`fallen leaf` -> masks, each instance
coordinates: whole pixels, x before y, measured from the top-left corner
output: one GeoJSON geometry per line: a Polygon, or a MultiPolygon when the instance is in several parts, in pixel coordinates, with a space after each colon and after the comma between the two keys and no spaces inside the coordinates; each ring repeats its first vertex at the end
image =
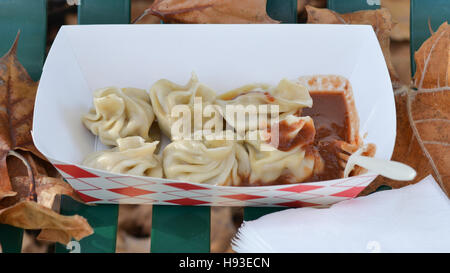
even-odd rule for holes
{"type": "Polygon", "coordinates": [[[372,192],[382,185],[386,185],[396,188],[415,183],[432,173],[444,191],[450,198],[450,101],[449,72],[450,58],[449,54],[450,46],[450,26],[444,22],[440,27],[421,47],[415,54],[416,70],[414,81],[417,91],[405,86],[396,90],[395,94],[397,117],[397,136],[392,159],[408,164],[417,171],[417,177],[412,181],[394,181],[380,176],[370,184],[360,195],[365,195],[372,192]]]}
{"type": "MultiPolygon", "coordinates": [[[[14,174],[19,176],[12,176],[11,183],[13,191],[18,194],[0,200],[0,223],[7,224],[21,228],[28,229],[43,229],[37,239],[44,240],[54,241],[66,244],[70,241],[71,236],[76,239],[92,234],[92,229],[85,219],[81,216],[73,217],[62,216],[51,210],[56,196],[62,194],[67,195],[80,202],[82,201],[76,192],[65,182],[61,178],[57,178],[46,176],[48,172],[43,161],[28,152],[21,152],[20,155],[25,159],[33,174],[32,177],[26,176],[27,172],[23,170],[25,168],[15,168],[14,174]],[[29,200],[30,189],[33,184],[36,195],[36,200],[29,200]],[[16,208],[17,204],[24,204],[16,208]],[[21,209],[25,211],[17,211],[21,209]],[[12,217],[11,213],[15,214],[12,217]]],[[[20,166],[16,157],[7,159],[12,166],[20,166]]]]}
{"type": "Polygon", "coordinates": [[[31,134],[33,109],[37,85],[29,76],[25,69],[20,63],[16,57],[16,53],[19,36],[18,34],[11,48],[0,60],[0,200],[7,196],[12,196],[15,194],[11,188],[10,179],[7,170],[6,158],[11,150],[20,150],[29,151],[42,158],[45,158],[36,148],[33,143],[31,134]]]}
{"type": "Polygon", "coordinates": [[[78,241],[94,232],[87,222],[85,218],[77,215],[71,216],[66,216],[60,215],[52,210],[32,201],[22,201],[10,207],[0,210],[0,223],[7,223],[25,229],[41,229],[45,232],[41,232],[39,239],[50,240],[59,242],[66,245],[73,237],[78,241]],[[51,237],[47,236],[49,234],[53,235],[51,237]]]}
{"type": "Polygon", "coordinates": [[[445,21],[431,37],[426,40],[415,54],[416,70],[414,80],[414,84],[417,90],[409,94],[407,102],[408,115],[412,130],[423,152],[428,159],[433,169],[434,176],[445,192],[450,198],[450,86],[449,82],[450,76],[450,27],[445,21]]]}
{"type": "Polygon", "coordinates": [[[38,83],[33,82],[24,68],[17,59],[16,53],[19,36],[18,34],[11,49],[0,60],[0,223],[27,229],[42,229],[39,238],[63,243],[67,243],[72,237],[78,240],[92,233],[92,229],[84,218],[80,216],[62,216],[52,210],[56,195],[66,194],[76,200],[81,201],[76,192],[66,183],[62,179],[56,170],[34,146],[31,135],[34,102],[38,83]]]}
{"type": "Polygon", "coordinates": [[[138,18],[134,22],[138,21],[147,15],[155,15],[167,23],[209,23],[213,24],[226,23],[242,24],[251,23],[278,23],[278,21],[272,19],[267,15],[266,8],[266,0],[248,0],[244,1],[238,0],[192,0],[188,1],[182,0],[157,0],[138,18]]]}
{"type": "Polygon", "coordinates": [[[334,11],[327,9],[316,8],[308,5],[306,7],[308,18],[307,23],[320,24],[367,24],[372,26],[376,34],[386,61],[390,76],[394,87],[400,87],[400,81],[391,60],[390,51],[390,37],[392,26],[392,20],[390,12],[385,8],[374,10],[366,10],[343,14],[340,14],[334,11]]]}

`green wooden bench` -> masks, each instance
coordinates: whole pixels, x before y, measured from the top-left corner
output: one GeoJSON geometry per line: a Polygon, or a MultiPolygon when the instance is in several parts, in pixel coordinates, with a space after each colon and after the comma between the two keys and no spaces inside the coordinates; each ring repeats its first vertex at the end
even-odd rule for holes
{"type": "MultiPolygon", "coordinates": [[[[46,34],[46,0],[1,0],[0,5],[0,33],[3,38],[0,44],[0,56],[8,50],[19,28],[22,32],[18,50],[19,59],[26,68],[34,80],[38,80],[40,76],[44,58],[46,34]]],[[[153,208],[151,238],[151,252],[210,252],[210,207],[178,206],[165,206],[155,205],[153,208]]],[[[118,214],[118,205],[108,205],[88,206],[80,204],[67,197],[62,197],[60,210],[62,214],[69,215],[78,214],[84,216],[94,229],[94,234],[80,241],[80,252],[115,252],[118,214]]],[[[106,5],[106,0],[82,0],[78,10],[78,24],[126,24],[130,22],[130,0],[108,0],[106,5]]],[[[417,0],[411,0],[411,47],[413,53],[429,35],[427,27],[428,14],[434,13],[431,22],[434,28],[447,19],[450,7],[448,0],[423,1],[417,0]]],[[[296,0],[267,0],[267,13],[274,19],[280,20],[284,23],[296,23],[296,0]]],[[[0,242],[4,252],[21,252],[23,231],[10,226],[0,225],[0,242]]],[[[328,0],[328,7],[339,12],[349,12],[357,10],[379,8],[379,5],[370,5],[374,0],[328,0]]],[[[258,208],[246,207],[244,211],[244,220],[251,220],[266,214],[283,208],[258,208]]],[[[64,245],[56,244],[55,252],[70,252],[64,245]]]]}

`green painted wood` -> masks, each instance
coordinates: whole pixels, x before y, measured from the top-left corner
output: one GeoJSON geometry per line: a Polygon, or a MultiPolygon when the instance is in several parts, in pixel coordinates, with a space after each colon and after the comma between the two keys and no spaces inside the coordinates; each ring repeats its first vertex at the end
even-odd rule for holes
{"type": "Polygon", "coordinates": [[[21,253],[23,234],[23,230],[12,226],[0,224],[0,243],[3,253],[21,253]]]}
{"type": "Polygon", "coordinates": [[[0,46],[0,55],[6,53],[11,46],[18,31],[21,30],[21,34],[17,51],[18,59],[27,70],[31,77],[36,81],[40,78],[44,59],[46,40],[47,19],[46,0],[0,0],[0,35],[1,39],[0,46]]]}
{"type": "Polygon", "coordinates": [[[123,24],[130,23],[130,18],[131,0],[81,0],[78,6],[78,20],[79,24],[123,24]]]}
{"type": "Polygon", "coordinates": [[[284,207],[246,207],[244,210],[244,220],[247,221],[255,220],[262,216],[263,216],[270,213],[277,212],[288,208],[284,207]]]}
{"type": "Polygon", "coordinates": [[[156,253],[206,253],[210,251],[210,207],[202,206],[182,206],[160,205],[154,205],[153,208],[151,237],[151,252],[156,253]]]}
{"type": "Polygon", "coordinates": [[[376,192],[387,190],[391,190],[393,188],[391,187],[386,185],[382,185],[378,187],[375,191],[376,192]]]}
{"type": "MultiPolygon", "coordinates": [[[[94,230],[94,234],[85,238],[80,241],[80,251],[84,253],[97,253],[101,252],[108,253],[115,252],[118,214],[119,205],[104,205],[88,206],[80,204],[67,197],[63,197],[61,204],[61,214],[68,215],[78,214],[85,217],[94,230]]],[[[78,24],[127,24],[130,20],[130,0],[80,0],[78,8],[78,24]]],[[[56,252],[68,252],[65,246],[58,244],[56,247],[56,252]]]]}
{"type": "Polygon", "coordinates": [[[376,9],[380,8],[380,0],[327,0],[327,8],[335,11],[339,13],[347,13],[361,10],[376,9]]]}
{"type": "MultiPolygon", "coordinates": [[[[94,230],[95,233],[79,241],[80,247],[79,249],[81,253],[115,253],[118,213],[118,205],[102,205],[88,206],[75,201],[71,198],[67,196],[62,196],[61,201],[61,207],[60,212],[64,215],[73,215],[77,214],[86,218],[94,230]]],[[[64,253],[69,252],[65,245],[56,244],[55,251],[58,253],[64,253]]]]}
{"type": "Polygon", "coordinates": [[[410,37],[411,59],[411,75],[414,75],[415,71],[414,53],[419,49],[423,42],[431,36],[428,23],[429,19],[432,30],[436,31],[440,25],[446,21],[450,21],[450,0],[435,0],[431,1],[419,0],[411,0],[410,7],[410,37]]]}
{"type": "MultiPolygon", "coordinates": [[[[36,0],[32,1],[24,0],[2,0],[0,3],[0,37],[3,37],[0,41],[0,56],[3,56],[10,48],[19,30],[21,31],[17,52],[18,59],[26,69],[35,82],[40,78],[44,59],[46,39],[46,32],[47,26],[46,19],[47,13],[45,0],[36,0]]],[[[4,225],[0,225],[0,243],[4,252],[15,253],[21,252],[23,234],[23,230],[15,227],[4,225]]]]}
{"type": "Polygon", "coordinates": [[[281,1],[277,0],[268,0],[267,3],[266,9],[269,16],[274,19],[277,20],[281,21],[283,23],[296,23],[297,21],[297,0],[285,0],[281,1]]]}

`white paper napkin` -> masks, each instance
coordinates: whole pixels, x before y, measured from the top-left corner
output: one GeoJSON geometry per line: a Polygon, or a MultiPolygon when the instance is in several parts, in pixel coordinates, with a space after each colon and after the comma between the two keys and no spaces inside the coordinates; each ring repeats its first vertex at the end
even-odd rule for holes
{"type": "Polygon", "coordinates": [[[341,202],[325,209],[306,208],[290,209],[266,215],[256,220],[244,222],[233,241],[233,249],[237,252],[450,252],[450,201],[431,175],[416,184],[399,189],[378,192],[370,195],[341,202]]]}

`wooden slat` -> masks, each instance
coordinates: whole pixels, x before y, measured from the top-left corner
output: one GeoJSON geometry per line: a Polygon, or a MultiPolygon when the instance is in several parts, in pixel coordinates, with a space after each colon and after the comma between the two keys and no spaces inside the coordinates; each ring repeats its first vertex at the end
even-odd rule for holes
{"type": "Polygon", "coordinates": [[[156,253],[206,253],[210,251],[210,207],[205,207],[187,206],[155,205],[153,208],[152,222],[151,241],[151,252],[156,253]]]}
{"type": "MultiPolygon", "coordinates": [[[[111,253],[115,252],[117,227],[118,211],[118,205],[100,205],[90,206],[84,205],[75,201],[69,197],[63,196],[61,200],[61,214],[66,215],[73,215],[77,214],[86,218],[94,230],[94,234],[87,237],[79,241],[81,253],[111,253]]],[[[55,252],[60,253],[69,252],[65,245],[56,244],[55,252]]]]}
{"type": "Polygon", "coordinates": [[[1,56],[10,48],[18,31],[21,30],[21,34],[17,51],[18,58],[21,63],[27,70],[30,75],[35,81],[39,80],[42,70],[44,58],[46,41],[47,19],[46,0],[2,0],[0,3],[0,53],[1,56]]]}
{"type": "Polygon", "coordinates": [[[339,13],[347,13],[362,10],[372,9],[376,9],[380,8],[380,0],[328,0],[327,3],[327,7],[339,13]]]}
{"type": "Polygon", "coordinates": [[[414,53],[419,49],[423,42],[431,36],[428,24],[429,19],[432,30],[436,31],[439,26],[446,21],[450,22],[450,0],[435,0],[431,1],[417,0],[411,0],[410,7],[410,37],[411,59],[411,75],[414,75],[415,69],[414,53]]]}
{"type": "MultiPolygon", "coordinates": [[[[118,214],[118,205],[106,205],[88,206],[79,204],[67,197],[63,197],[61,204],[61,213],[66,215],[79,214],[86,218],[94,230],[94,234],[80,241],[80,251],[84,253],[115,252],[118,214]]],[[[127,24],[130,20],[130,0],[81,0],[78,9],[78,24],[127,24]]],[[[58,244],[56,247],[56,252],[68,252],[66,247],[58,244]]]]}
{"type": "Polygon", "coordinates": [[[12,226],[0,224],[0,243],[3,253],[21,253],[23,234],[23,230],[12,226]]]}
{"type": "Polygon", "coordinates": [[[80,5],[78,7],[78,20],[79,24],[125,24],[130,23],[130,0],[82,0],[80,5]]]}
{"type": "Polygon", "coordinates": [[[267,214],[280,211],[285,209],[287,208],[281,207],[246,207],[244,210],[244,220],[247,221],[255,220],[262,216],[266,215],[267,214]]]}
{"type": "MultiPolygon", "coordinates": [[[[30,75],[35,81],[39,79],[41,74],[44,57],[46,40],[46,19],[47,13],[45,0],[36,0],[32,1],[24,0],[2,0],[0,3],[0,37],[3,37],[0,41],[0,56],[3,56],[10,48],[19,29],[21,33],[17,51],[18,59],[26,69],[30,75]]],[[[8,253],[16,253],[21,252],[23,234],[23,230],[21,229],[5,225],[0,225],[0,242],[3,252],[8,253]]]]}
{"type": "Polygon", "coordinates": [[[297,21],[297,1],[295,0],[285,0],[281,1],[277,0],[268,0],[267,3],[267,12],[270,17],[283,23],[296,23],[297,21]]]}

